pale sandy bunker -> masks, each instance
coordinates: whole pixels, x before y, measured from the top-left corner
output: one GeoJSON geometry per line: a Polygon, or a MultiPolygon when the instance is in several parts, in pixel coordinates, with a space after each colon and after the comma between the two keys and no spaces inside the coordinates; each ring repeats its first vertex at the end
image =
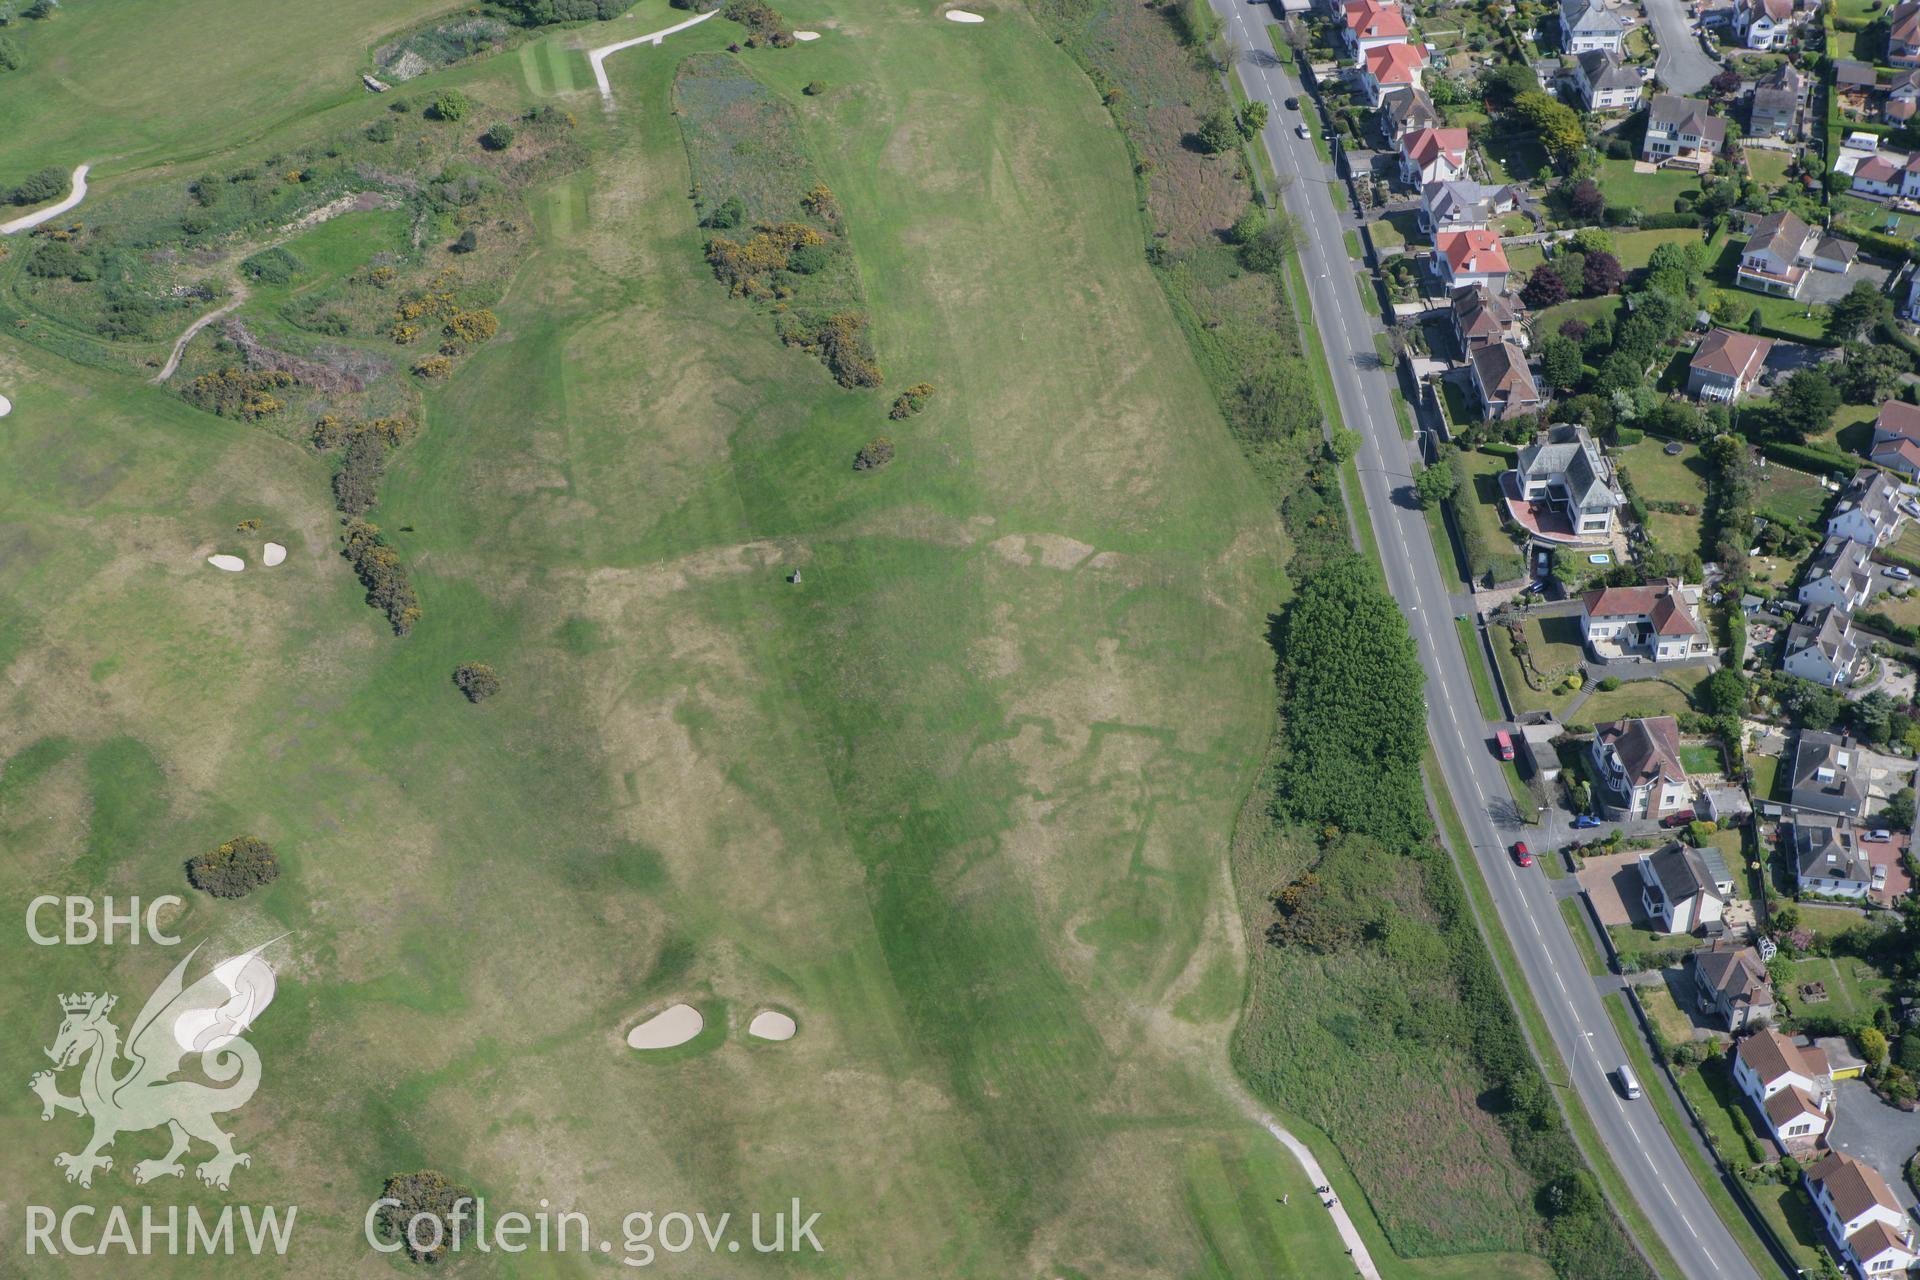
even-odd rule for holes
{"type": "Polygon", "coordinates": [[[749,1034],[760,1039],[772,1041],[785,1041],[793,1038],[797,1030],[797,1025],[791,1016],[776,1010],[765,1010],[758,1013],[749,1024],[749,1034]]]}
{"type": "Polygon", "coordinates": [[[952,22],[968,24],[976,24],[986,21],[982,15],[970,11],[959,9],[953,9],[946,12],[945,17],[952,22]]]}
{"type": "Polygon", "coordinates": [[[641,1050],[671,1048],[686,1043],[699,1034],[704,1026],[703,1016],[691,1005],[679,1002],[636,1026],[627,1034],[628,1047],[641,1050]]]}
{"type": "Polygon", "coordinates": [[[207,563],[218,569],[229,572],[240,572],[246,568],[246,562],[240,557],[227,554],[214,554],[207,557],[207,563]]]}
{"type": "Polygon", "coordinates": [[[0,395],[0,417],[6,417],[12,410],[12,402],[4,395],[0,395]]]}
{"type": "Polygon", "coordinates": [[[794,37],[797,41],[804,42],[809,42],[820,38],[820,33],[815,31],[803,30],[798,30],[794,32],[794,37]]]}
{"type": "Polygon", "coordinates": [[[283,545],[276,542],[268,542],[264,545],[263,554],[263,562],[266,567],[273,567],[279,565],[286,559],[287,551],[283,545]]]}

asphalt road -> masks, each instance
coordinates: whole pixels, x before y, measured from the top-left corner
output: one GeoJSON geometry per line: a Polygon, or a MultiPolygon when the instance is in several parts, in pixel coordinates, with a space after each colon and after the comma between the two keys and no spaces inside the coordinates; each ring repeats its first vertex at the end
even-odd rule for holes
{"type": "Polygon", "coordinates": [[[1236,49],[1244,89],[1271,107],[1264,140],[1279,175],[1293,180],[1284,200],[1297,223],[1311,309],[1328,355],[1343,421],[1363,436],[1357,460],[1363,495],[1378,537],[1387,584],[1409,622],[1426,673],[1429,726],[1444,781],[1462,815],[1504,927],[1581,1101],[1643,1210],[1690,1280],[1757,1280],[1757,1274],[1705,1197],[1647,1100],[1625,1101],[1608,1075],[1627,1057],[1539,867],[1518,869],[1508,854],[1509,842],[1523,832],[1510,825],[1512,802],[1488,741],[1453,620],[1453,611],[1420,510],[1412,498],[1411,445],[1400,436],[1391,400],[1395,374],[1379,365],[1372,338],[1373,322],[1361,303],[1335,203],[1347,207],[1343,190],[1327,191],[1332,174],[1294,130],[1303,115],[1283,109],[1284,98],[1303,91],[1270,53],[1270,9],[1229,0],[1210,0],[1236,49]]]}
{"type": "Polygon", "coordinates": [[[1667,90],[1685,96],[1699,93],[1721,69],[1720,64],[1706,53],[1697,34],[1689,28],[1687,15],[1680,0],[1642,0],[1657,40],[1656,75],[1667,90]]]}

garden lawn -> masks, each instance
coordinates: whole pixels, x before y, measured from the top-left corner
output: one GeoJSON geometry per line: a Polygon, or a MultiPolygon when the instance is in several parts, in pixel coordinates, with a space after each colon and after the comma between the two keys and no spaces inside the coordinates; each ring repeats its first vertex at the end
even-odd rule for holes
{"type": "Polygon", "coordinates": [[[1661,715],[1681,715],[1691,710],[1690,696],[1693,689],[1707,673],[1704,669],[1696,668],[1677,672],[1663,678],[1623,682],[1617,689],[1596,691],[1581,707],[1578,714],[1581,721],[1595,724],[1622,718],[1661,715]]]}
{"type": "Polygon", "coordinates": [[[1585,658],[1585,648],[1578,617],[1564,615],[1546,617],[1530,616],[1521,624],[1535,665],[1546,676],[1564,676],[1578,669],[1585,658]]]}
{"type": "Polygon", "coordinates": [[[1702,745],[1682,746],[1679,751],[1682,767],[1690,774],[1717,774],[1722,772],[1725,766],[1719,747],[1709,744],[1702,745]]]}
{"type": "Polygon", "coordinates": [[[1765,188],[1778,189],[1785,183],[1787,171],[1792,159],[1791,153],[1758,147],[1746,147],[1744,153],[1750,174],[1755,182],[1765,188]]]}
{"type": "Polygon", "coordinates": [[[1579,319],[1590,325],[1601,316],[1612,318],[1621,305],[1622,299],[1617,295],[1605,295],[1591,298],[1573,299],[1557,304],[1540,312],[1534,318],[1532,327],[1537,339],[1559,332],[1562,326],[1568,320],[1579,319]]]}
{"type": "MultiPolygon", "coordinates": [[[[1661,502],[1686,503],[1701,509],[1706,499],[1705,471],[1696,445],[1686,444],[1681,454],[1669,456],[1665,452],[1667,441],[1649,437],[1619,453],[1621,469],[1628,476],[1640,497],[1648,503],[1661,502]]],[[[1679,554],[1701,552],[1702,516],[1652,510],[1648,516],[1648,533],[1661,548],[1679,554]]]]}
{"type": "Polygon", "coordinates": [[[1819,519],[1833,496],[1816,476],[1771,462],[1765,470],[1765,481],[1755,485],[1754,504],[1756,511],[1770,511],[1802,524],[1817,526],[1819,519]]]}
{"type": "Polygon", "coordinates": [[[1662,244],[1688,245],[1705,243],[1701,230],[1689,228],[1669,228],[1648,230],[1618,231],[1613,233],[1615,252],[1623,267],[1630,271],[1644,268],[1655,249],[1662,244]]]}
{"type": "MultiPolygon", "coordinates": [[[[1862,960],[1852,956],[1807,956],[1787,963],[1792,976],[1781,993],[1795,1016],[1829,1015],[1846,1020],[1871,1019],[1873,1008],[1884,1002],[1890,983],[1862,960]],[[1824,983],[1828,997],[1823,1001],[1809,1001],[1800,994],[1802,985],[1815,982],[1824,983]]],[[[1802,922],[1814,928],[1817,934],[1830,936],[1835,930],[1814,914],[1822,910],[1811,904],[1798,904],[1802,922]]],[[[1850,915],[1850,920],[1836,922],[1841,929],[1860,922],[1860,915],[1829,910],[1823,913],[1827,917],[1850,915]]]]}
{"type": "Polygon", "coordinates": [[[1673,213],[1675,198],[1686,192],[1698,192],[1701,186],[1699,175],[1673,169],[1662,169],[1650,174],[1635,173],[1632,160],[1609,158],[1600,160],[1597,180],[1610,205],[1638,207],[1643,213],[1673,213]]]}

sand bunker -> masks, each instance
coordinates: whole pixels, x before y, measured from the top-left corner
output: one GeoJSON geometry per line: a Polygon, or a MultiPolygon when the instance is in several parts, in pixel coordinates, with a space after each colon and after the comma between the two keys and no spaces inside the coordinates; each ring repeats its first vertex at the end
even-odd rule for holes
{"type": "Polygon", "coordinates": [[[945,18],[952,22],[971,24],[981,23],[985,21],[983,16],[966,10],[955,9],[946,11],[945,18]]]}
{"type": "Polygon", "coordinates": [[[704,1019],[697,1009],[684,1003],[671,1006],[635,1027],[628,1033],[627,1040],[629,1047],[642,1050],[675,1047],[691,1040],[700,1033],[704,1025],[704,1019]]]}
{"type": "Polygon", "coordinates": [[[4,395],[0,395],[0,417],[5,417],[12,411],[12,403],[4,395]]]}
{"type": "Polygon", "coordinates": [[[797,1027],[793,1018],[786,1014],[773,1010],[765,1010],[755,1015],[748,1027],[750,1035],[764,1040],[783,1041],[791,1039],[796,1033],[797,1027]]]}
{"type": "Polygon", "coordinates": [[[246,566],[245,561],[241,557],[225,554],[216,554],[208,557],[207,562],[215,568],[230,572],[238,572],[244,570],[246,566]]]}
{"type": "Polygon", "coordinates": [[[263,560],[264,565],[268,567],[276,566],[284,562],[287,552],[284,546],[275,542],[268,542],[264,545],[263,560]]]}
{"type": "Polygon", "coordinates": [[[820,38],[820,33],[815,31],[799,30],[794,32],[794,37],[797,41],[804,42],[809,42],[820,38]]]}

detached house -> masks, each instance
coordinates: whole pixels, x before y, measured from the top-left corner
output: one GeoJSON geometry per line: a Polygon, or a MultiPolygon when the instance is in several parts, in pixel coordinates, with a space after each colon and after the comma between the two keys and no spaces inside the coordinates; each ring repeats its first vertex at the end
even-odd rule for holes
{"type": "Polygon", "coordinates": [[[1815,1046],[1800,1046],[1775,1030],[1764,1029],[1742,1038],[1733,1049],[1733,1080],[1761,1114],[1777,1142],[1786,1150],[1812,1146],[1831,1124],[1832,1084],[1830,1069],[1823,1052],[1815,1046]]]}
{"type": "Polygon", "coordinates": [[[1789,42],[1796,15],[1794,0],[1735,0],[1732,19],[1734,35],[1752,50],[1768,51],[1789,42]]]}
{"type": "Polygon", "coordinates": [[[1782,667],[1789,673],[1830,688],[1836,688],[1849,683],[1864,648],[1853,634],[1851,615],[1842,609],[1826,606],[1792,624],[1788,629],[1784,642],[1782,667]]]}
{"type": "Polygon", "coordinates": [[[1797,137],[1799,112],[1807,87],[1806,77],[1789,62],[1782,62],[1778,67],[1764,74],[1756,81],[1750,104],[1748,133],[1753,137],[1768,135],[1784,139],[1797,137]]]}
{"type": "Polygon", "coordinates": [[[1773,340],[1715,327],[1699,344],[1689,364],[1688,394],[1703,400],[1730,403],[1749,393],[1755,384],[1773,347],[1773,340]]]}
{"type": "Polygon", "coordinates": [[[1422,188],[1421,206],[1418,216],[1419,226],[1431,233],[1467,230],[1486,230],[1496,216],[1511,211],[1515,205],[1514,189],[1510,186],[1495,186],[1464,180],[1427,182],[1422,188]]]}
{"type": "Polygon", "coordinates": [[[1371,49],[1389,44],[1407,42],[1408,25],[1397,5],[1379,0],[1347,0],[1343,11],[1344,22],[1341,34],[1351,56],[1358,59],[1371,49]]]}
{"type": "Polygon", "coordinates": [[[1590,752],[1597,782],[1594,797],[1609,819],[1664,817],[1689,807],[1693,791],[1679,757],[1679,728],[1675,717],[1662,716],[1597,724],[1590,752]]]}
{"type": "Polygon", "coordinates": [[[1538,411],[1543,400],[1527,363],[1525,352],[1515,343],[1503,339],[1474,347],[1469,354],[1469,378],[1482,407],[1482,417],[1489,420],[1506,419],[1538,411]]]}
{"type": "Polygon", "coordinates": [[[1791,780],[1790,803],[1798,808],[1855,819],[1860,816],[1867,797],[1866,770],[1858,749],[1849,739],[1824,732],[1802,731],[1796,747],[1791,780]]]}
{"type": "Polygon", "coordinates": [[[1659,584],[1635,587],[1609,587],[1590,592],[1582,597],[1581,623],[1587,648],[1600,661],[1629,656],[1646,657],[1657,663],[1711,656],[1712,644],[1696,613],[1700,590],[1671,579],[1659,584]]]}
{"type": "Polygon", "coordinates": [[[1467,177],[1468,133],[1465,128],[1424,128],[1406,135],[1400,142],[1400,173],[1403,181],[1415,186],[1459,180],[1467,177]]]}
{"type": "Polygon", "coordinates": [[[1730,1031],[1737,1032],[1750,1025],[1771,1022],[1775,1011],[1774,993],[1769,973],[1754,947],[1716,944],[1712,948],[1693,952],[1690,957],[1694,973],[1698,1009],[1702,1013],[1716,1013],[1730,1031]]]}
{"type": "Polygon", "coordinates": [[[1806,576],[1796,595],[1800,603],[1818,607],[1831,606],[1850,612],[1866,602],[1871,594],[1874,579],[1870,558],[1871,549],[1867,544],[1830,537],[1809,564],[1806,576]]]}
{"type": "Polygon", "coordinates": [[[1437,233],[1432,261],[1434,271],[1446,289],[1451,290],[1479,285],[1496,294],[1505,293],[1509,271],[1508,261],[1500,237],[1489,229],[1472,229],[1437,233]]]}
{"type": "Polygon", "coordinates": [[[1484,345],[1506,342],[1524,349],[1528,341],[1518,302],[1505,296],[1492,294],[1482,286],[1471,286],[1452,293],[1450,312],[1455,334],[1462,351],[1470,352],[1484,345]]]}
{"type": "Polygon", "coordinates": [[[1875,547],[1883,546],[1897,537],[1904,518],[1899,507],[1899,482],[1887,473],[1876,470],[1864,470],[1855,476],[1842,493],[1827,521],[1826,532],[1830,535],[1867,543],[1875,547]]]}
{"type": "Polygon", "coordinates": [[[1920,71],[1909,70],[1896,75],[1889,87],[1883,106],[1883,117],[1887,123],[1899,125],[1909,122],[1920,109],[1920,71]]]}
{"type": "Polygon", "coordinates": [[[1619,53],[1609,49],[1592,49],[1577,55],[1570,79],[1586,110],[1591,112],[1632,111],[1638,106],[1643,83],[1637,70],[1624,64],[1619,53]]]}
{"type": "Polygon", "coordinates": [[[1711,867],[1703,851],[1675,842],[1654,853],[1641,855],[1637,861],[1642,883],[1642,904],[1646,914],[1660,932],[1690,934],[1719,924],[1734,886],[1723,864],[1711,867]]]}
{"type": "Polygon", "coordinates": [[[1850,825],[1842,820],[1834,823],[1796,821],[1786,832],[1796,871],[1797,888],[1802,892],[1838,897],[1865,899],[1874,887],[1874,866],[1850,825]]]}
{"type": "Polygon", "coordinates": [[[1843,1152],[1833,1152],[1803,1174],[1806,1187],[1835,1246],[1860,1280],[1875,1280],[1904,1274],[1920,1256],[1915,1249],[1913,1225],[1881,1174],[1843,1152]]]}
{"type": "Polygon", "coordinates": [[[1797,299],[1809,269],[1846,274],[1857,255],[1857,245],[1811,227],[1791,211],[1782,210],[1757,219],[1742,252],[1735,279],[1740,287],[1760,292],[1797,299]]]}
{"type": "Polygon", "coordinates": [[[1920,0],[1904,0],[1890,11],[1886,55],[1886,64],[1898,67],[1920,66],[1920,0]]]}
{"type": "Polygon", "coordinates": [[[1707,103],[1670,94],[1656,94],[1652,100],[1641,158],[1656,165],[1689,168],[1705,173],[1725,142],[1725,121],[1711,114],[1707,103]]]}
{"type": "Polygon", "coordinates": [[[1503,475],[1503,486],[1510,499],[1548,506],[1568,525],[1572,540],[1603,540],[1613,533],[1617,511],[1627,504],[1611,464],[1597,448],[1583,425],[1557,424],[1538,434],[1518,451],[1515,469],[1503,475]]]}
{"type": "Polygon", "coordinates": [[[1920,477],[1920,407],[1891,399],[1882,405],[1877,418],[1869,455],[1871,461],[1899,472],[1911,479],[1920,477]]]}
{"type": "Polygon", "coordinates": [[[1425,89],[1405,86],[1386,90],[1379,104],[1379,116],[1382,128],[1388,142],[1396,148],[1407,133],[1423,128],[1440,126],[1444,121],[1425,89]]]}
{"type": "Polygon", "coordinates": [[[1378,46],[1367,51],[1362,58],[1361,83],[1369,105],[1378,108],[1388,91],[1400,88],[1420,89],[1422,72],[1427,62],[1426,54],[1420,47],[1403,43],[1396,43],[1378,46]]]}
{"type": "Polygon", "coordinates": [[[1626,28],[1621,19],[1606,9],[1596,0],[1563,0],[1560,17],[1563,52],[1576,55],[1597,49],[1619,53],[1623,47],[1626,28]]]}

